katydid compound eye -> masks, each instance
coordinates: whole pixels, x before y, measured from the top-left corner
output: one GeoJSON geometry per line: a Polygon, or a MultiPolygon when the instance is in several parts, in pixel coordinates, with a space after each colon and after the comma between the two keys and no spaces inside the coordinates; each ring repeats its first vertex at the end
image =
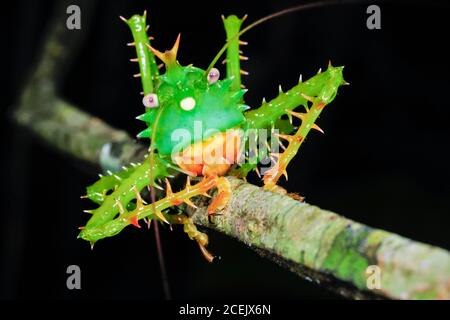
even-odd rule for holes
{"type": "Polygon", "coordinates": [[[151,93],[143,97],[142,101],[144,106],[147,108],[155,108],[159,106],[158,96],[155,94],[151,93]]]}
{"type": "Polygon", "coordinates": [[[213,83],[217,82],[220,77],[220,71],[218,69],[214,68],[213,68],[209,71],[208,76],[208,82],[209,84],[213,84],[213,83]]]}
{"type": "Polygon", "coordinates": [[[192,110],[195,106],[196,105],[196,101],[191,97],[186,97],[180,101],[180,106],[183,110],[188,111],[192,110]]]}

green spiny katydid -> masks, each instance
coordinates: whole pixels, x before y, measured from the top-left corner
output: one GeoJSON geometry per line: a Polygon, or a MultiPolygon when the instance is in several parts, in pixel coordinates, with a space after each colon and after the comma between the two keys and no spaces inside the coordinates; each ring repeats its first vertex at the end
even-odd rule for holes
{"type": "Polygon", "coordinates": [[[334,67],[329,63],[327,69],[304,81],[300,78],[298,84],[286,92],[280,91],[276,98],[263,103],[259,108],[251,109],[245,104],[244,95],[246,91],[241,82],[241,76],[247,73],[240,68],[241,61],[248,59],[240,53],[240,47],[247,44],[239,37],[258,24],[286,13],[327,4],[321,1],[281,11],[261,19],[242,29],[241,26],[246,17],[240,19],[234,15],[222,17],[227,37],[226,43],[206,69],[201,69],[191,65],[183,66],[176,60],[181,37],[178,36],[172,49],[163,53],[152,47],[147,33],[146,14],[133,16],[129,19],[121,18],[131,29],[134,41],[128,45],[136,47],[137,58],[130,60],[138,62],[143,90],[143,102],[146,112],[136,118],[148,125],[137,137],[150,139],[149,154],[143,162],[125,167],[123,171],[104,176],[87,189],[87,197],[100,206],[94,210],[85,210],[93,215],[81,230],[79,237],[93,244],[98,240],[116,235],[129,225],[140,227],[139,220],[150,220],[173,224],[182,224],[189,238],[196,241],[207,260],[211,262],[214,258],[207,250],[208,236],[197,230],[191,219],[183,213],[169,214],[166,210],[184,203],[191,206],[196,206],[190,199],[196,196],[209,196],[208,192],[215,187],[218,191],[208,207],[209,218],[225,207],[231,195],[231,189],[226,174],[244,177],[251,171],[258,172],[258,163],[269,156],[274,164],[263,176],[264,188],[274,192],[286,192],[276,184],[282,175],[287,176],[287,166],[297,152],[311,129],[321,130],[315,123],[323,108],[335,99],[339,86],[346,84],[343,78],[343,67],[334,67]],[[187,175],[186,187],[178,192],[173,192],[168,179],[179,172],[187,175]],[[252,149],[258,137],[257,131],[267,129],[272,133],[265,141],[263,150],[252,149]],[[226,50],[226,76],[221,80],[219,70],[213,67],[226,50]],[[292,116],[302,121],[298,130],[281,119],[285,114],[292,123],[292,116]],[[148,186],[151,192],[151,203],[147,204],[140,194],[148,186]],[[166,196],[159,199],[155,198],[154,187],[166,190],[166,196]],[[155,58],[161,59],[166,71],[161,74],[155,58]],[[282,152],[274,152],[268,141],[281,147],[282,152]],[[204,177],[201,181],[191,185],[190,177],[204,177]],[[165,179],[165,189],[155,182],[165,179]],[[300,106],[304,108],[303,112],[293,111],[300,106]]]}

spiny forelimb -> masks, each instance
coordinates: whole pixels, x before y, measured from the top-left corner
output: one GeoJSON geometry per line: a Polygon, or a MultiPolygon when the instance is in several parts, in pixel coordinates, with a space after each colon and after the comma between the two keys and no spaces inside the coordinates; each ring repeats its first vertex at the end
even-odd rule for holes
{"type": "MultiPolygon", "coordinates": [[[[96,203],[100,205],[103,203],[108,193],[114,190],[121,184],[122,180],[127,179],[134,171],[136,167],[141,164],[130,163],[129,167],[122,167],[122,171],[116,172],[107,171],[105,175],[99,174],[99,180],[92,185],[87,187],[87,191],[86,195],[80,197],[82,198],[87,198],[96,203]]],[[[90,213],[90,210],[85,210],[85,212],[90,213]]]]}
{"type": "MultiPolygon", "coordinates": [[[[323,108],[324,105],[328,104],[335,98],[338,88],[342,85],[349,84],[344,81],[342,73],[344,67],[333,67],[330,63],[326,71],[321,72],[320,68],[318,74],[308,80],[303,82],[301,76],[298,85],[284,93],[280,86],[278,97],[268,102],[264,99],[260,108],[246,112],[247,124],[247,129],[271,129],[271,131],[278,129],[282,116],[287,115],[291,124],[293,115],[302,120],[302,124],[294,135],[289,135],[290,131],[293,127],[286,126],[270,139],[276,139],[283,151],[282,153],[270,153],[272,149],[268,146],[266,151],[256,154],[250,163],[244,164],[241,168],[234,170],[233,174],[241,177],[246,175],[249,171],[254,170],[258,172],[257,164],[261,159],[267,155],[275,162],[275,166],[267,171],[264,180],[266,184],[266,189],[270,189],[274,190],[277,180],[284,174],[287,178],[287,173],[286,169],[287,165],[295,155],[311,129],[315,129],[319,131],[323,132],[315,122],[323,108]],[[294,112],[293,110],[299,106],[305,107],[305,113],[294,112]],[[308,107],[308,102],[312,102],[312,107],[308,107]],[[289,146],[284,146],[287,140],[289,146]],[[279,141],[280,138],[286,141],[279,141]]],[[[248,135],[248,139],[256,139],[257,136],[248,135]]]]}
{"type": "Polygon", "coordinates": [[[174,193],[167,178],[166,181],[166,196],[152,204],[146,204],[142,198],[138,187],[134,185],[128,190],[134,194],[135,204],[133,210],[127,210],[124,203],[116,200],[115,205],[119,212],[118,216],[103,223],[94,225],[90,224],[83,228],[79,236],[93,244],[98,240],[116,235],[128,225],[133,225],[140,228],[139,221],[144,219],[157,220],[167,223],[184,224],[184,230],[192,240],[196,240],[200,247],[202,252],[209,261],[212,261],[212,256],[205,248],[208,243],[208,239],[206,235],[198,231],[192,221],[183,215],[177,215],[173,216],[163,212],[173,206],[177,206],[184,203],[195,208],[195,204],[190,199],[196,196],[209,196],[207,192],[213,188],[218,186],[220,194],[220,187],[223,177],[205,177],[203,180],[192,186],[188,177],[185,189],[178,192],[174,193]]]}
{"type": "Polygon", "coordinates": [[[127,44],[136,48],[137,58],[130,59],[130,61],[139,63],[140,72],[133,76],[137,78],[141,78],[142,87],[144,96],[154,92],[154,91],[159,73],[159,69],[153,53],[148,48],[150,42],[153,38],[147,35],[148,26],[146,23],[146,11],[142,16],[137,14],[128,19],[121,17],[119,18],[128,25],[132,33],[134,41],[127,44]]]}
{"type": "Polygon", "coordinates": [[[95,210],[88,210],[92,215],[85,227],[83,227],[79,237],[84,238],[90,229],[103,225],[113,219],[122,211],[132,207],[133,202],[136,198],[136,194],[135,190],[141,191],[148,186],[152,185],[157,186],[154,180],[162,178],[170,176],[170,172],[173,165],[164,161],[155,155],[153,162],[153,181],[150,181],[150,156],[141,164],[134,164],[129,168],[117,173],[112,173],[111,175],[103,177],[92,186],[87,188],[87,196],[82,196],[93,200],[101,205],[95,210]]]}
{"type": "Polygon", "coordinates": [[[227,37],[227,41],[229,44],[227,48],[226,57],[223,61],[223,63],[226,63],[226,74],[228,79],[233,79],[233,82],[231,88],[233,91],[237,91],[243,87],[245,87],[241,83],[241,75],[248,75],[247,71],[241,69],[240,62],[248,60],[248,57],[244,56],[241,50],[240,51],[240,46],[247,45],[247,42],[240,40],[238,34],[240,30],[242,23],[247,19],[247,15],[240,19],[236,15],[231,15],[226,18],[223,15],[222,18],[226,32],[227,37]]]}
{"type": "Polygon", "coordinates": [[[288,110],[292,110],[300,106],[307,108],[308,99],[304,98],[309,96],[313,97],[319,95],[323,90],[334,94],[331,98],[330,103],[334,98],[339,86],[346,84],[342,76],[343,67],[333,67],[330,63],[328,69],[322,73],[320,69],[318,74],[304,82],[300,76],[298,84],[291,89],[285,92],[279,89],[279,95],[275,98],[267,102],[264,98],[262,104],[258,109],[247,111],[245,114],[247,121],[247,127],[254,129],[271,128],[275,126],[276,121],[280,119],[284,115],[289,115],[288,110]]]}

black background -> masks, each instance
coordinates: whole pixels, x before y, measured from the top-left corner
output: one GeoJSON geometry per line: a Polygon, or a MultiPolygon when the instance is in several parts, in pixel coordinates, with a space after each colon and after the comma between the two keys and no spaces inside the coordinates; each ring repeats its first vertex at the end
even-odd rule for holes
{"type": "MultiPolygon", "coordinates": [[[[448,151],[450,105],[448,101],[449,85],[448,15],[450,8],[444,1],[418,1],[413,4],[385,2],[380,4],[382,12],[382,30],[366,29],[366,4],[353,4],[315,9],[282,17],[260,26],[242,37],[250,43],[244,50],[250,60],[242,65],[251,74],[243,79],[249,90],[246,100],[249,105],[257,107],[264,95],[268,99],[276,97],[279,83],[286,89],[296,84],[300,72],[305,79],[325,67],[330,58],[335,65],[345,65],[344,76],[352,84],[340,90],[337,98],[325,111],[318,122],[327,134],[312,133],[289,169],[289,181],[283,184],[288,190],[300,192],[307,201],[363,223],[448,249],[450,245],[449,226],[450,221],[448,151]]],[[[13,106],[37,56],[55,1],[18,0],[3,9],[2,28],[3,52],[2,69],[1,178],[1,224],[2,250],[0,287],[4,298],[163,298],[152,231],[128,228],[119,236],[100,242],[92,252],[88,244],[76,239],[77,227],[84,224],[88,217],[81,211],[91,206],[78,198],[95,179],[93,175],[81,170],[79,164],[45,147],[23,130],[12,125],[7,116],[13,106]],[[72,264],[80,265],[82,272],[82,291],[69,291],[66,287],[66,267],[72,264]]],[[[205,68],[224,42],[224,34],[220,14],[249,15],[249,21],[299,3],[295,1],[250,2],[234,1],[185,2],[157,1],[99,1],[87,40],[74,58],[69,75],[60,85],[63,97],[111,124],[134,134],[142,130],[142,124],[133,118],[142,112],[139,81],[130,76],[138,71],[128,60],[136,54],[124,44],[131,41],[129,30],[117,17],[147,10],[155,46],[161,50],[171,47],[178,32],[182,33],[179,62],[205,68]]],[[[235,241],[212,232],[210,249],[224,258],[219,265],[208,265],[200,255],[196,245],[179,230],[173,232],[163,229],[162,235],[173,298],[290,298],[297,299],[338,298],[334,294],[305,281],[265,260],[235,241]]]]}

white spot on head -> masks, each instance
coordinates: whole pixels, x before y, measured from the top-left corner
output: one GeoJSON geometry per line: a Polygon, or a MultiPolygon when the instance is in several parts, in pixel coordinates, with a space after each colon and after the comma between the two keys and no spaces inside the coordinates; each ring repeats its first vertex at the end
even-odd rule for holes
{"type": "Polygon", "coordinates": [[[195,99],[191,97],[186,97],[180,101],[180,106],[183,110],[188,111],[192,110],[195,107],[196,103],[195,99]]]}
{"type": "Polygon", "coordinates": [[[209,71],[208,76],[208,83],[211,84],[217,82],[220,77],[220,71],[218,69],[214,68],[213,68],[209,71]]]}
{"type": "Polygon", "coordinates": [[[142,100],[143,104],[146,108],[155,108],[159,106],[158,96],[156,94],[152,93],[144,96],[142,100]]]}

